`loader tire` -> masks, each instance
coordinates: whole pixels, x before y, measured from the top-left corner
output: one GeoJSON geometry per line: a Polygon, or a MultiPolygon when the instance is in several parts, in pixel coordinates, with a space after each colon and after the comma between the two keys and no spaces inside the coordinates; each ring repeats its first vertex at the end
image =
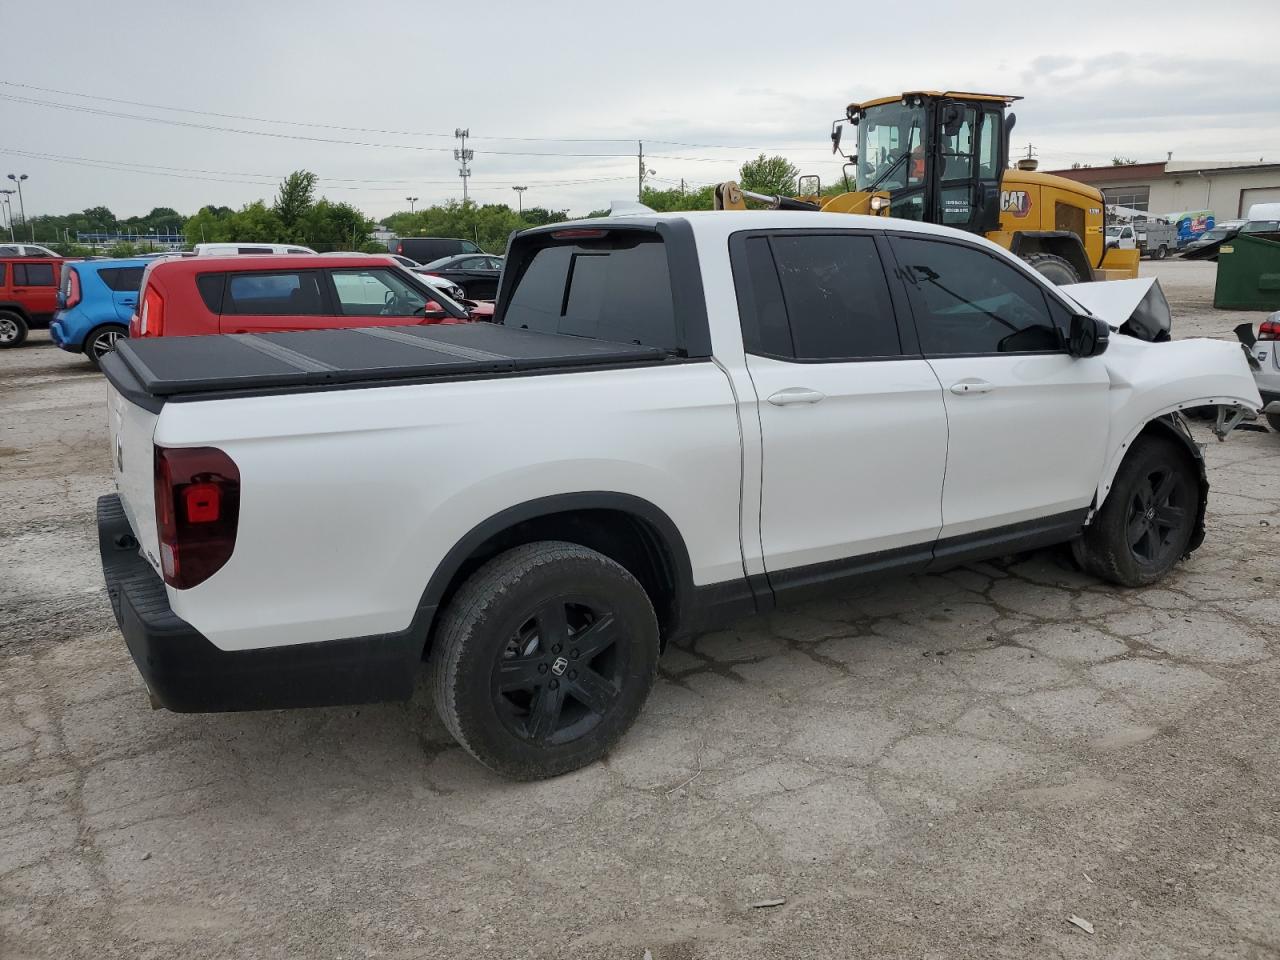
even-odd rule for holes
{"type": "Polygon", "coordinates": [[[1047,253],[1031,253],[1024,256],[1025,261],[1054,284],[1059,286],[1074,284],[1081,282],[1081,277],[1071,263],[1062,257],[1047,253]]]}

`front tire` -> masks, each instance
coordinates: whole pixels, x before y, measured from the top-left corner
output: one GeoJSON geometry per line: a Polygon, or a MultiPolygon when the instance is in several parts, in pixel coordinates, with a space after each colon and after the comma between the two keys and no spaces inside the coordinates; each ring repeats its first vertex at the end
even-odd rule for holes
{"type": "Polygon", "coordinates": [[[451,734],[477,760],[504,776],[525,780],[555,776],[581,767],[603,756],[634,722],[653,684],[659,652],[659,636],[655,612],[646,591],[626,569],[598,552],[565,542],[543,541],[514,548],[487,562],[462,585],[443,614],[430,657],[431,682],[438,713],[451,734]]]}
{"type": "Polygon", "coordinates": [[[21,315],[12,311],[0,311],[0,349],[18,347],[27,339],[29,329],[28,324],[21,315]]]}
{"type": "Polygon", "coordinates": [[[1084,535],[1081,552],[1087,569],[1095,575],[1122,586],[1141,587],[1162,579],[1186,554],[1195,529],[1200,501],[1199,476],[1189,453],[1173,441],[1159,437],[1145,437],[1136,442],[1120,466],[1107,499],[1084,535]]]}
{"type": "Polygon", "coordinates": [[[1025,261],[1054,284],[1059,286],[1078,283],[1082,280],[1075,268],[1064,258],[1050,253],[1031,253],[1024,257],[1025,261]]]}
{"type": "Polygon", "coordinates": [[[1265,416],[1270,427],[1275,432],[1280,433],[1280,413],[1267,413],[1265,416]]]}

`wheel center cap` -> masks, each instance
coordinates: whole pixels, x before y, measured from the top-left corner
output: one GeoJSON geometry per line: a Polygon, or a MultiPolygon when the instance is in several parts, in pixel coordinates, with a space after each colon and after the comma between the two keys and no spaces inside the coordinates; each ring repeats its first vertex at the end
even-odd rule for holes
{"type": "Polygon", "coordinates": [[[567,669],[569,664],[567,659],[563,657],[558,657],[551,666],[552,673],[557,677],[563,676],[567,669]]]}

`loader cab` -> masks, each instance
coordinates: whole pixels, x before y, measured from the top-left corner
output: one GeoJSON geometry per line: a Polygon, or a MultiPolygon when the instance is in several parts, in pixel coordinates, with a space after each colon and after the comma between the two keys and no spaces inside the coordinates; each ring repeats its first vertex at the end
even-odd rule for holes
{"type": "Polygon", "coordinates": [[[999,229],[1002,177],[1008,161],[1008,134],[1015,120],[1011,113],[1006,121],[1006,107],[1018,97],[980,94],[918,92],[848,106],[847,119],[857,126],[856,191],[889,190],[892,216],[941,224],[980,234],[999,229]]]}

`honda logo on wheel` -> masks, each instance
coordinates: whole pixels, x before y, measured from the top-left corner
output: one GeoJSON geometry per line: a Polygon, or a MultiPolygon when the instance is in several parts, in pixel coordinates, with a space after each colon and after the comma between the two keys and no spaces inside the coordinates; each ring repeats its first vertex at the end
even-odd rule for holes
{"type": "Polygon", "coordinates": [[[568,667],[568,660],[563,657],[558,657],[552,665],[551,669],[554,675],[558,677],[563,676],[568,667]]]}

